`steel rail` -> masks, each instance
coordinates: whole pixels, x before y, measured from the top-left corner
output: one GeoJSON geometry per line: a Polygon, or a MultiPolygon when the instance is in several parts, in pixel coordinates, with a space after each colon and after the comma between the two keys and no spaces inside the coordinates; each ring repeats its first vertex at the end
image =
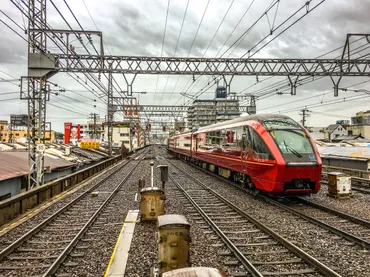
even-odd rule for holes
{"type": "Polygon", "coordinates": [[[91,217],[88,221],[84,226],[73,239],[54,262],[47,270],[42,276],[43,277],[49,277],[53,275],[64,261],[75,246],[93,223],[98,216],[105,207],[112,199],[126,182],[140,163],[142,159],[141,159],[125,177],[116,187],[114,190],[98,209],[91,217]]]}
{"type": "MultiPolygon", "coordinates": [[[[264,195],[257,195],[262,199],[271,204],[277,206],[302,218],[308,221],[329,231],[347,239],[355,243],[361,247],[368,249],[370,249],[370,243],[347,232],[341,230],[335,227],[314,218],[299,212],[291,208],[272,199],[264,195]]],[[[255,195],[252,191],[241,187],[237,185],[233,182],[222,177],[214,173],[193,165],[194,164],[187,163],[193,167],[199,169],[209,175],[211,175],[245,192],[255,195]]],[[[339,216],[341,212],[337,211],[339,216]]],[[[357,224],[363,224],[358,221],[357,224]]],[[[365,223],[367,228],[368,223],[365,223]]],[[[355,218],[353,222],[355,222],[355,218]]],[[[349,216],[351,215],[346,215],[349,216]]],[[[362,219],[357,219],[360,220],[362,219]]]]}
{"type": "Polygon", "coordinates": [[[279,242],[285,247],[306,262],[315,268],[326,277],[340,277],[340,275],[304,251],[290,242],[268,227],[251,216],[247,214],[242,210],[238,207],[225,198],[215,191],[208,187],[199,180],[192,175],[179,168],[171,162],[168,162],[173,166],[183,173],[196,182],[206,190],[210,192],[217,197],[226,204],[248,220],[250,221],[263,231],[279,242]]]}
{"type": "Polygon", "coordinates": [[[130,162],[128,161],[119,166],[110,174],[100,181],[95,185],[89,189],[73,200],[68,203],[36,226],[21,237],[9,245],[0,252],[0,261],[10,254],[19,247],[27,240],[38,232],[47,225],[54,219],[65,211],[84,197],[93,190],[110,178],[117,172],[130,162]]]}
{"type": "Polygon", "coordinates": [[[310,201],[310,200],[299,197],[297,199],[305,204],[312,206],[341,217],[353,222],[364,226],[368,228],[370,228],[370,221],[365,220],[355,216],[333,209],[327,206],[310,201]]]}
{"type": "Polygon", "coordinates": [[[226,245],[242,264],[249,272],[254,277],[263,277],[263,276],[253,265],[233,243],[227,237],[217,226],[209,217],[203,210],[192,198],[184,189],[179,183],[173,176],[170,172],[169,177],[174,183],[182,192],[188,200],[196,209],[205,220],[217,234],[226,245]]]}
{"type": "Polygon", "coordinates": [[[370,243],[345,231],[343,231],[335,227],[320,220],[316,219],[301,212],[299,212],[289,207],[284,204],[279,203],[276,201],[264,196],[262,196],[266,201],[291,213],[312,223],[325,229],[346,239],[355,243],[361,247],[365,248],[370,250],[370,243]]]}

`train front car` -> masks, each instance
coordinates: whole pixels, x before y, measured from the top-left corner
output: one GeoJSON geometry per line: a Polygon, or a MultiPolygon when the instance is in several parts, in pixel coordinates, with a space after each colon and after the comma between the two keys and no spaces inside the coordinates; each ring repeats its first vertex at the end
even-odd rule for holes
{"type": "MultiPolygon", "coordinates": [[[[307,131],[291,118],[278,115],[267,115],[259,117],[260,130],[256,129],[265,141],[276,161],[274,173],[275,176],[271,176],[275,183],[272,193],[288,196],[289,195],[298,195],[316,193],[319,191],[321,184],[322,164],[320,156],[314,141],[309,135],[307,131]]],[[[257,184],[260,180],[254,180],[257,184]]]]}

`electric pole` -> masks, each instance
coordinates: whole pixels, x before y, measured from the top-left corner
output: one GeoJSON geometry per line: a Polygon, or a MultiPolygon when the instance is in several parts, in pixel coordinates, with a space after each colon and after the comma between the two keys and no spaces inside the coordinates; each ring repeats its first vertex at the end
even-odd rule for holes
{"type": "Polygon", "coordinates": [[[97,116],[99,114],[95,113],[91,113],[90,115],[90,119],[93,119],[93,135],[92,137],[96,139],[97,137],[97,124],[96,126],[97,116]]]}
{"type": "Polygon", "coordinates": [[[307,128],[306,127],[306,117],[307,117],[311,116],[307,113],[310,112],[309,110],[305,108],[306,109],[302,109],[300,115],[302,116],[302,120],[301,120],[303,127],[307,128]]]}

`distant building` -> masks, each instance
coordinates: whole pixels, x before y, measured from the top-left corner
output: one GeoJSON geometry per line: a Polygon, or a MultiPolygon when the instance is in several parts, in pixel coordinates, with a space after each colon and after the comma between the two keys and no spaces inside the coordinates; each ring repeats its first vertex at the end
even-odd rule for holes
{"type": "Polygon", "coordinates": [[[370,138],[370,110],[367,111],[363,112],[358,112],[357,111],[356,116],[351,118],[351,122],[352,124],[347,128],[350,135],[360,135],[366,138],[370,138]]]}
{"type": "MultiPolygon", "coordinates": [[[[132,131],[131,133],[131,124],[128,120],[123,122],[114,122],[113,126],[112,139],[112,146],[115,148],[120,148],[123,143],[126,148],[130,151],[137,148],[145,146],[145,133],[143,129],[139,126],[139,130],[136,130],[135,126],[135,132],[134,136],[132,131]]],[[[104,135],[103,133],[102,137],[103,142],[108,140],[108,127],[105,122],[103,125],[104,131],[104,135]]]]}
{"type": "Polygon", "coordinates": [[[197,128],[215,123],[232,119],[239,117],[242,114],[239,110],[239,101],[230,99],[222,98],[218,98],[220,99],[200,100],[201,99],[194,100],[192,106],[188,110],[188,128],[191,129],[197,128]]]}
{"type": "MultiPolygon", "coordinates": [[[[0,158],[0,201],[1,201],[14,196],[22,192],[26,191],[27,185],[27,177],[29,168],[28,161],[28,151],[7,151],[1,153],[0,158]]],[[[45,183],[70,174],[74,171],[75,164],[60,158],[52,157],[45,155],[45,168],[49,168],[50,170],[44,172],[45,183]]]]}
{"type": "MultiPolygon", "coordinates": [[[[0,122],[0,142],[5,142],[7,143],[16,142],[20,140],[27,140],[27,126],[12,126],[11,130],[8,121],[3,120],[1,121],[0,122]]],[[[55,141],[55,131],[50,130],[52,131],[47,130],[45,133],[45,142],[51,142],[55,141]]]]}
{"type": "Polygon", "coordinates": [[[331,141],[337,137],[342,136],[347,136],[348,134],[348,132],[345,127],[340,124],[331,124],[325,129],[324,130],[324,139],[330,141],[331,141]]]}

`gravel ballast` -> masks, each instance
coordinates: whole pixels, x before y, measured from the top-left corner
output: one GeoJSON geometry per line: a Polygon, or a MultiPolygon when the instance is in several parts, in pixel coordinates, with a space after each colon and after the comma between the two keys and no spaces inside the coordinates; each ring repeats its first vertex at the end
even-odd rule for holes
{"type": "Polygon", "coordinates": [[[290,214],[273,205],[259,199],[255,199],[250,195],[224,182],[206,174],[197,169],[185,164],[181,161],[175,160],[171,161],[193,175],[210,187],[231,201],[243,210],[258,220],[263,222],[269,227],[275,230],[289,240],[294,241],[297,246],[301,248],[307,249],[307,253],[315,257],[322,259],[321,261],[328,266],[336,269],[336,271],[344,276],[370,276],[370,264],[366,261],[370,260],[370,256],[368,252],[364,252],[359,246],[354,245],[350,245],[344,240],[332,234],[317,226],[290,214]]]}

